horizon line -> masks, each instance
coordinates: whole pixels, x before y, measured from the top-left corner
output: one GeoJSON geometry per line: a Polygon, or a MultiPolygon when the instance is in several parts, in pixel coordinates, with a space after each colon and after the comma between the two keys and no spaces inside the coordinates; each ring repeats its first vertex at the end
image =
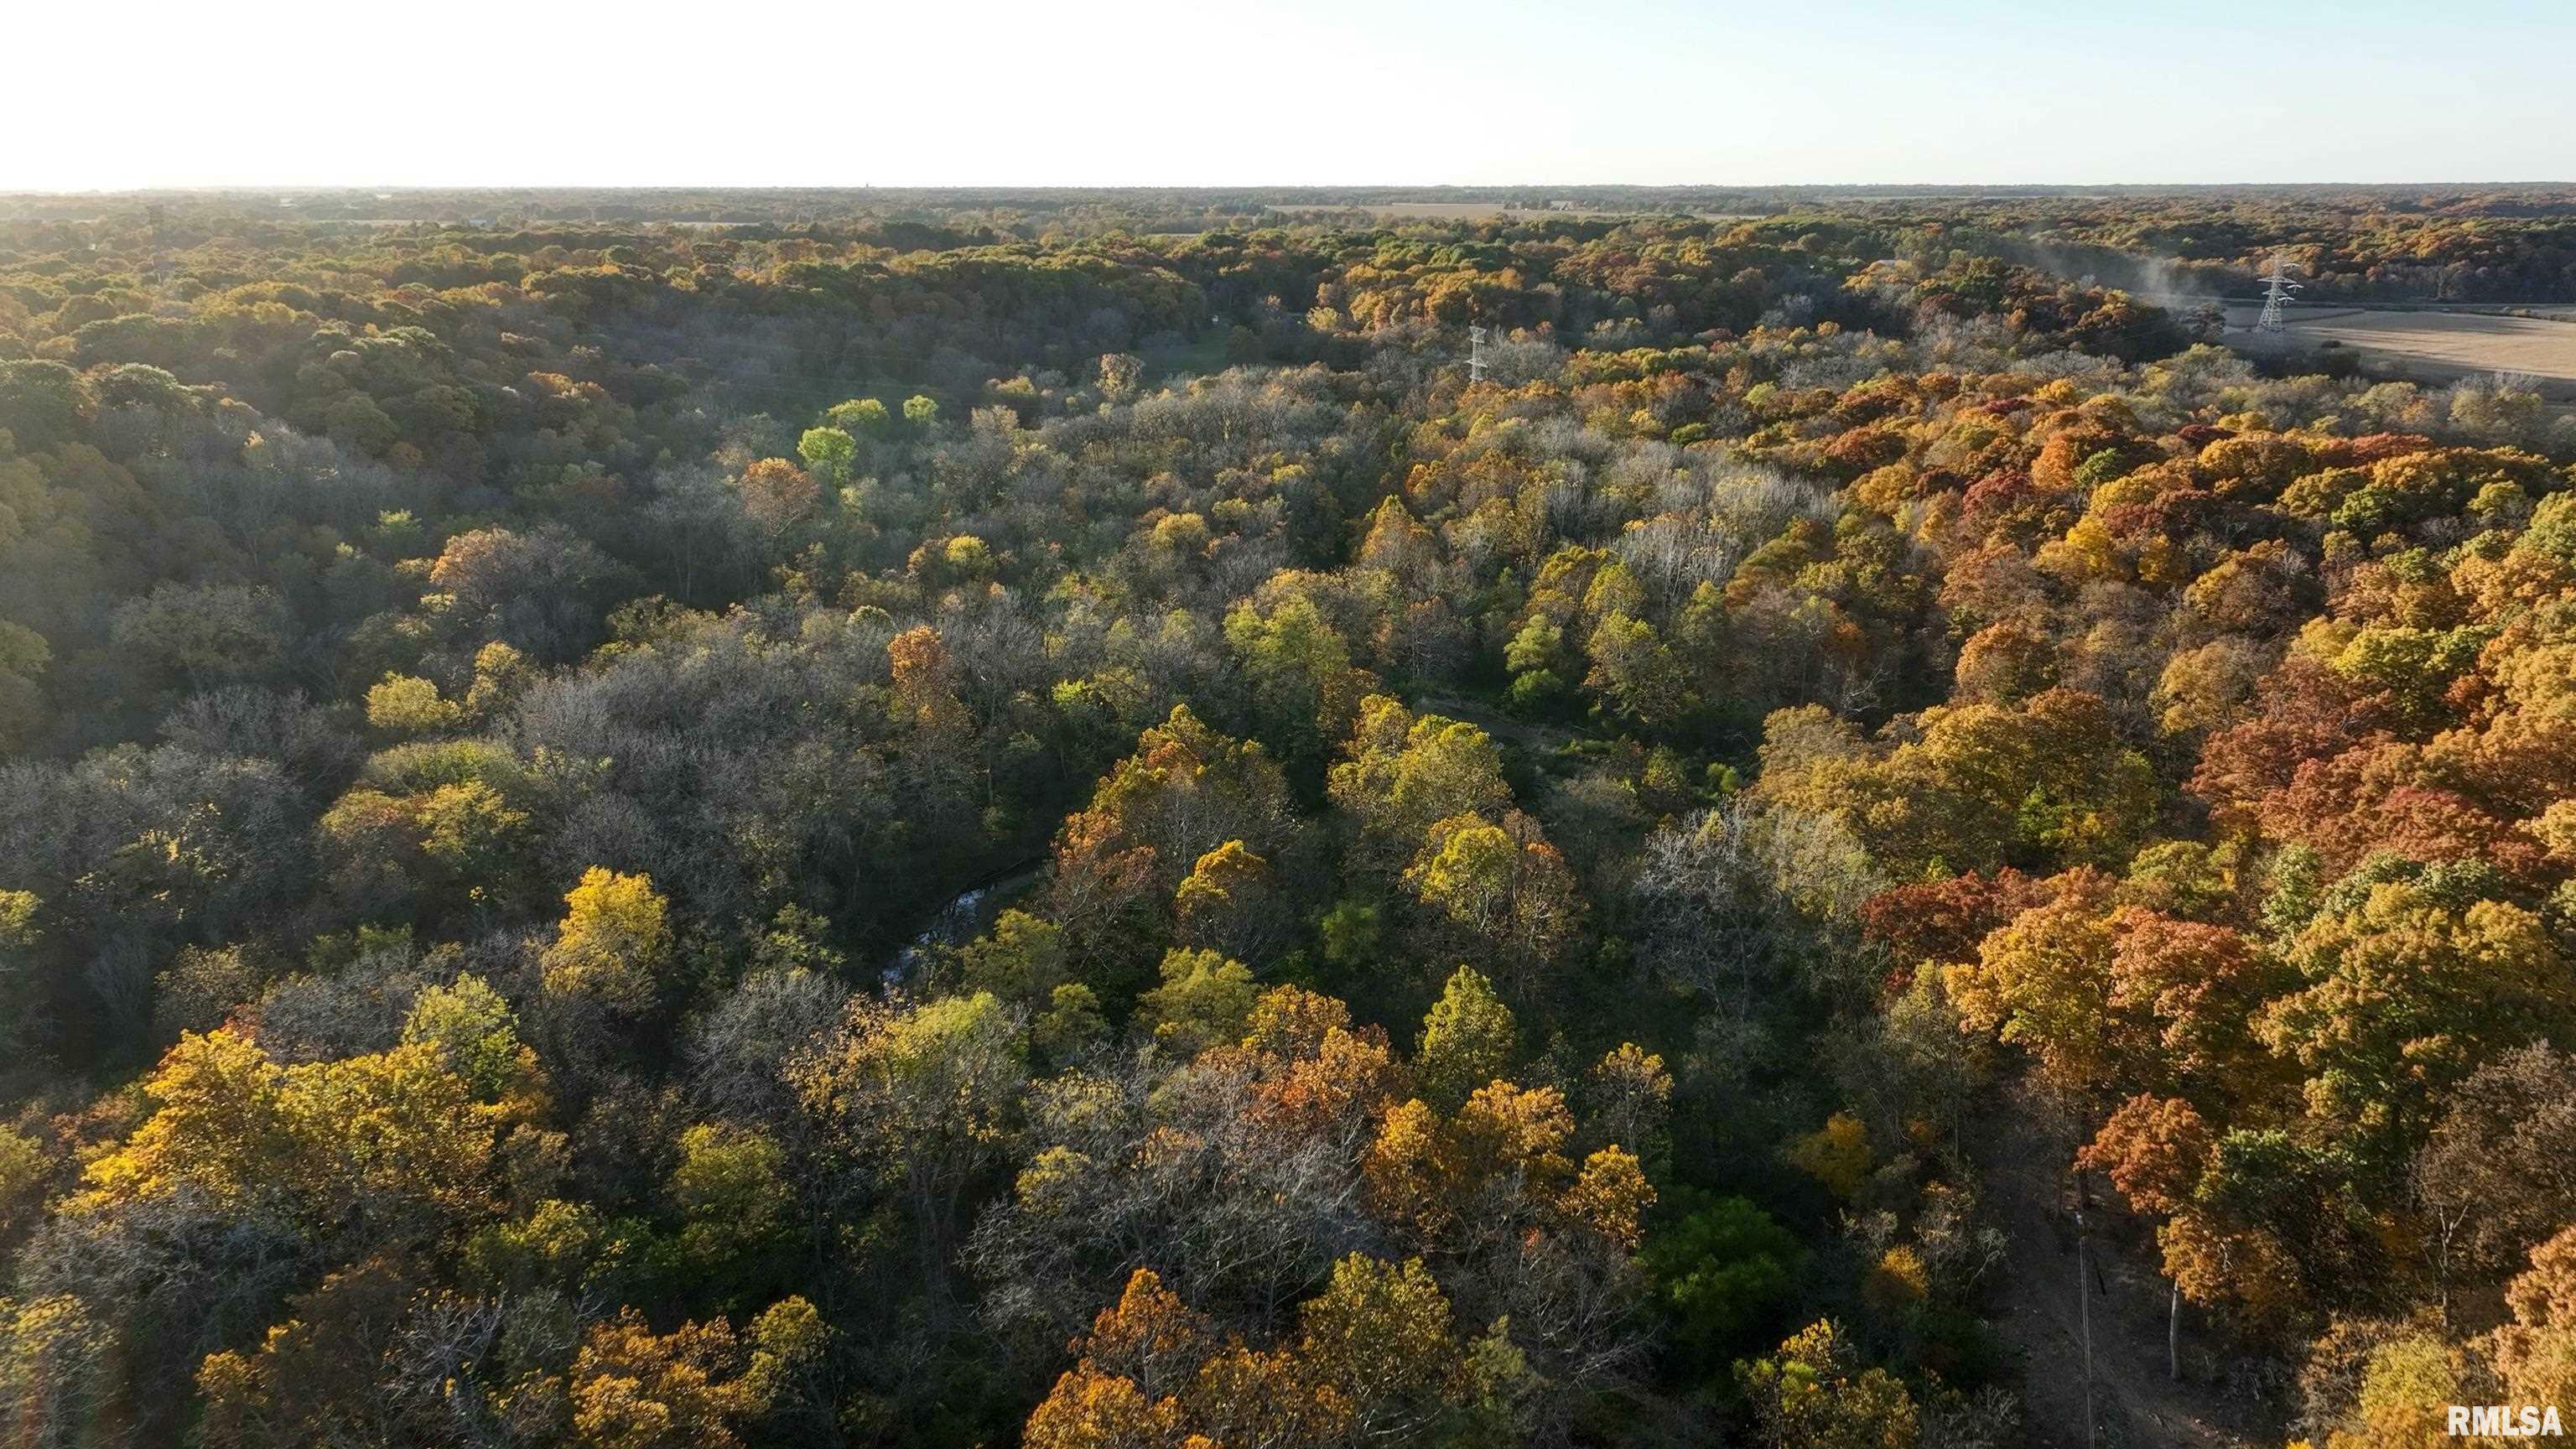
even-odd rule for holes
{"type": "Polygon", "coordinates": [[[2510,179],[2127,181],[2104,180],[1977,182],[1944,181],[1648,182],[1641,181],[1401,182],[1379,181],[1318,182],[1033,183],[1027,182],[858,183],[509,181],[491,182],[240,181],[84,187],[0,187],[0,197],[83,197],[157,194],[260,194],[282,192],[594,191],[599,192],[661,192],[712,191],[840,193],[893,192],[1164,192],[1384,190],[1490,192],[1549,189],[1564,191],[1725,191],[1874,190],[1981,191],[2033,189],[2188,190],[2311,188],[2393,189],[2431,187],[2469,189],[2576,188],[2576,179],[2510,179]]]}

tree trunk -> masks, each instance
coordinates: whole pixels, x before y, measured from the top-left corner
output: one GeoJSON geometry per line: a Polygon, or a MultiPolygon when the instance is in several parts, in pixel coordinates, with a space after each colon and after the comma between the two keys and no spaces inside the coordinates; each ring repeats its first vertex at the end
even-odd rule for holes
{"type": "Polygon", "coordinates": [[[2177,1383],[2180,1379],[2178,1350],[2179,1340],[2179,1317],[2181,1302],[2178,1280],[2171,1285],[2169,1297],[2168,1351],[2169,1365],[2169,1379],[2177,1383]]]}
{"type": "Polygon", "coordinates": [[[2090,1327],[2090,1286],[2087,1281],[2087,1233],[2079,1180],[2079,1205],[2076,1213],[2078,1298],[2083,1350],[2084,1404],[2087,1449],[2092,1449],[2096,1441],[2093,1383],[2092,1341],[2090,1327]]]}
{"type": "Polygon", "coordinates": [[[2093,1205],[2084,1192],[2084,1173],[2076,1173],[2076,1322],[2084,1326],[2084,1449],[2094,1449],[2094,1411],[2092,1407],[2092,1285],[2087,1280],[2087,1240],[2089,1233],[2086,1210],[2093,1205]]]}

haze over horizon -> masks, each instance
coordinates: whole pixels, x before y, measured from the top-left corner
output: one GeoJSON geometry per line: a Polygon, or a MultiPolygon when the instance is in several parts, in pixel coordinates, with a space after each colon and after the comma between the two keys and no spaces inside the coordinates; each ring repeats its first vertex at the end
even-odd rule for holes
{"type": "MultiPolygon", "coordinates": [[[[1938,15],[1896,15],[1864,0],[1821,0],[1789,15],[1758,4],[1617,0],[1569,16],[1541,3],[1249,3],[1219,13],[1166,0],[1123,6],[1115,20],[1012,0],[964,14],[890,9],[859,22],[807,3],[728,29],[598,28],[585,18],[474,1],[432,28],[302,3],[273,6],[259,27],[221,10],[171,16],[127,59],[118,95],[101,108],[87,67],[40,66],[21,84],[25,114],[80,118],[62,141],[0,154],[0,189],[66,191],[212,187],[1504,185],[2143,185],[2544,181],[2564,178],[2576,100],[2554,61],[2576,43],[2576,13],[2517,0],[2463,0],[2429,28],[2418,10],[2380,0],[2245,7],[2198,0],[2161,8],[2154,29],[2025,0],[1969,0],[1938,15]]],[[[66,55],[91,42],[91,23],[65,9],[12,19],[29,56],[66,55]]]]}

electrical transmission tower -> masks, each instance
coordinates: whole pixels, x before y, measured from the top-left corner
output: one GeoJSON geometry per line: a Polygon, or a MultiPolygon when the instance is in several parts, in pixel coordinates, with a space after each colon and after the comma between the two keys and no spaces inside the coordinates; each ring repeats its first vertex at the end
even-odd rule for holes
{"type": "Polygon", "coordinates": [[[2301,283],[2290,279],[2288,273],[2293,266],[2284,253],[2276,253],[2271,270],[2266,279],[2267,287],[2265,305],[2256,325],[2259,332],[2279,335],[2284,329],[2284,313],[2286,305],[2293,300],[2292,294],[2300,289],[2301,283]]]}
{"type": "Polygon", "coordinates": [[[1485,371],[1489,364],[1484,351],[1488,336],[1488,330],[1479,324],[1470,327],[1471,349],[1469,364],[1471,386],[1485,381],[1485,371]]]}

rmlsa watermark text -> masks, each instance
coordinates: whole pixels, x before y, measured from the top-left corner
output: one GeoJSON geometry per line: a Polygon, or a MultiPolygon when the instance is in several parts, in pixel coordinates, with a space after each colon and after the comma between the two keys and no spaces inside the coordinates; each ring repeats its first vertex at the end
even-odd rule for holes
{"type": "Polygon", "coordinates": [[[2447,1433],[2453,1437],[2523,1437],[2564,1436],[2557,1406],[2511,1405],[2449,1405],[2447,1411],[2447,1433]]]}

